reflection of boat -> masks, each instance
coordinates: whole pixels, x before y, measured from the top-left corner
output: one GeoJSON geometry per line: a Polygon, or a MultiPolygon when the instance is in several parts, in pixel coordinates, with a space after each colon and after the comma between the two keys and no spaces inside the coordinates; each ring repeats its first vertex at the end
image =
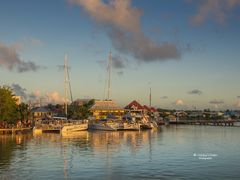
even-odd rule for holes
{"type": "Polygon", "coordinates": [[[62,137],[67,138],[71,138],[69,139],[73,138],[77,138],[88,139],[89,135],[89,132],[87,131],[76,131],[74,132],[63,132],[61,133],[62,137]]]}
{"type": "Polygon", "coordinates": [[[63,126],[61,130],[61,133],[66,132],[73,132],[86,130],[88,129],[88,125],[87,121],[83,120],[83,121],[74,120],[68,123],[64,124],[63,125],[63,126]]]}

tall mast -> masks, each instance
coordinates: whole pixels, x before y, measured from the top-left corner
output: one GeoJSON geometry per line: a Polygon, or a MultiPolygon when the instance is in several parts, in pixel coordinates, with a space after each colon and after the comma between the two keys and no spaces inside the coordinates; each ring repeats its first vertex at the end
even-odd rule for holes
{"type": "Polygon", "coordinates": [[[67,68],[68,70],[67,63],[67,54],[65,54],[64,65],[64,90],[65,94],[64,98],[65,114],[67,118],[67,89],[68,79],[67,81],[68,76],[68,72],[67,68]]]}
{"type": "Polygon", "coordinates": [[[150,88],[149,101],[149,105],[151,108],[151,88],[150,88]]]}
{"type": "Polygon", "coordinates": [[[67,74],[68,86],[70,94],[71,102],[72,103],[73,102],[72,91],[70,81],[69,70],[69,66],[67,66],[67,74]]]}
{"type": "Polygon", "coordinates": [[[107,96],[107,100],[110,100],[110,96],[111,86],[111,73],[112,59],[112,53],[110,50],[109,56],[108,71],[108,89],[107,96]]]}

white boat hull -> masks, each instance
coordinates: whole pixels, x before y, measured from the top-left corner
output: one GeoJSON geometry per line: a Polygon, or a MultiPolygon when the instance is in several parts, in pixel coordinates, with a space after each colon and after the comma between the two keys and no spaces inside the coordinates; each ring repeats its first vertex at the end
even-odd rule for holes
{"type": "Polygon", "coordinates": [[[89,125],[89,129],[93,130],[97,130],[110,131],[116,131],[118,128],[116,125],[112,124],[96,123],[95,124],[91,124],[89,125]]]}
{"type": "Polygon", "coordinates": [[[66,132],[70,132],[83,131],[88,129],[88,123],[81,123],[83,124],[78,124],[64,125],[62,129],[61,130],[62,133],[66,132]]]}
{"type": "Polygon", "coordinates": [[[137,123],[132,124],[134,123],[123,123],[123,124],[122,128],[121,126],[119,130],[140,130],[140,125],[137,123]]]}

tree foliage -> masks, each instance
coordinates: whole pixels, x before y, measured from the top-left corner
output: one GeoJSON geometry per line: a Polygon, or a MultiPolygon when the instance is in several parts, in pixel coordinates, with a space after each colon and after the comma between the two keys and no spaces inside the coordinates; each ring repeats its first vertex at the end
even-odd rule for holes
{"type": "Polygon", "coordinates": [[[19,103],[18,109],[20,117],[20,120],[23,121],[29,120],[28,119],[28,118],[30,114],[30,112],[28,104],[22,103],[20,105],[19,103]]]}
{"type": "Polygon", "coordinates": [[[90,110],[90,109],[94,103],[94,100],[90,100],[89,102],[82,105],[72,104],[69,106],[68,111],[68,118],[75,119],[85,119],[89,117],[91,115],[90,110]]]}
{"type": "Polygon", "coordinates": [[[17,107],[16,100],[14,98],[14,94],[12,92],[10,88],[6,87],[1,87],[0,85],[0,120],[7,121],[5,122],[11,123],[15,123],[17,120],[19,116],[18,109],[18,105],[17,107]]]}

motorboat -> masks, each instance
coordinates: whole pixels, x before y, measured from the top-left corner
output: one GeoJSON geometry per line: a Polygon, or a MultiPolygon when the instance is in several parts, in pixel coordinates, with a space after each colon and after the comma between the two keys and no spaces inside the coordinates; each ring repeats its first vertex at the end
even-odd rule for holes
{"type": "Polygon", "coordinates": [[[62,127],[61,132],[61,133],[65,132],[63,133],[70,132],[83,131],[88,129],[88,120],[71,120],[67,123],[64,123],[62,127]]]}

